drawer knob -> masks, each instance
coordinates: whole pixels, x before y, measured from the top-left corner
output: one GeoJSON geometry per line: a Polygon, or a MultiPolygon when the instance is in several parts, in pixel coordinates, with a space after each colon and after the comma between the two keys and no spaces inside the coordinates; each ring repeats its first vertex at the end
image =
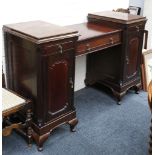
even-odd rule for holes
{"type": "Polygon", "coordinates": [[[110,43],[113,44],[114,43],[113,38],[110,38],[110,43]]]}
{"type": "Polygon", "coordinates": [[[59,51],[62,55],[63,52],[62,49],[62,46],[60,45],[58,45],[59,51]]]}
{"type": "Polygon", "coordinates": [[[139,32],[139,27],[137,25],[136,28],[137,32],[139,32]]]}
{"type": "Polygon", "coordinates": [[[90,44],[88,42],[86,45],[87,50],[90,50],[90,44]]]}

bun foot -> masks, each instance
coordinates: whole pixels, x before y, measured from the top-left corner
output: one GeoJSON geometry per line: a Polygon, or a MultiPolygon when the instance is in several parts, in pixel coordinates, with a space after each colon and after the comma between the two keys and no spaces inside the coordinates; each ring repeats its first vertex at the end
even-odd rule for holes
{"type": "Polygon", "coordinates": [[[38,151],[40,152],[43,151],[43,147],[38,147],[38,151]]]}
{"type": "Polygon", "coordinates": [[[120,105],[123,103],[120,101],[118,101],[117,104],[120,105]]]}

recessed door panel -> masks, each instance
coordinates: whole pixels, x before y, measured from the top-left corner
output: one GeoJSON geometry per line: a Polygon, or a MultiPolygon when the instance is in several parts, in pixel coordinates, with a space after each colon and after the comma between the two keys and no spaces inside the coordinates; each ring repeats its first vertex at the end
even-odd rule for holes
{"type": "Polygon", "coordinates": [[[128,53],[126,57],[127,69],[127,78],[130,78],[136,75],[137,73],[138,68],[137,68],[138,66],[137,61],[138,63],[138,59],[139,51],[138,53],[139,45],[139,38],[137,37],[133,38],[129,41],[129,49],[128,53]]]}
{"type": "Polygon", "coordinates": [[[54,64],[48,66],[48,112],[52,114],[54,114],[60,111],[65,109],[67,106],[67,90],[68,72],[68,62],[64,60],[63,61],[59,61],[54,63],[54,64]]]}
{"type": "Polygon", "coordinates": [[[65,113],[73,109],[73,95],[74,87],[72,87],[71,83],[74,83],[74,65],[75,59],[74,54],[74,50],[68,50],[68,51],[61,53],[57,53],[53,54],[53,53],[47,55],[43,55],[43,70],[42,68],[44,81],[43,87],[44,109],[45,113],[44,114],[45,123],[51,120],[52,119],[56,118],[65,113]]]}

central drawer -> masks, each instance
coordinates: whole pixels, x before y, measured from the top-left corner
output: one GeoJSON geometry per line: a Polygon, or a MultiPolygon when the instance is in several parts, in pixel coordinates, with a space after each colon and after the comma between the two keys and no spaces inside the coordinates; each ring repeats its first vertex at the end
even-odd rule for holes
{"type": "Polygon", "coordinates": [[[76,56],[82,55],[88,53],[93,52],[97,50],[100,50],[105,48],[114,46],[115,45],[121,44],[121,33],[116,33],[114,34],[106,35],[98,37],[85,40],[82,40],[77,43],[76,52],[76,56]]]}

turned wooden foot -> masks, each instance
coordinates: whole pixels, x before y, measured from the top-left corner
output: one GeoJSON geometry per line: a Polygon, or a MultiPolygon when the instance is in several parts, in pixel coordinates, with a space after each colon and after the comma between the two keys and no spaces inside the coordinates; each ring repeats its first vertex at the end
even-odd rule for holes
{"type": "Polygon", "coordinates": [[[32,143],[32,133],[33,131],[31,127],[28,127],[27,132],[28,142],[28,146],[31,147],[32,143]]]}
{"type": "Polygon", "coordinates": [[[42,146],[38,146],[38,148],[37,148],[39,152],[43,151],[43,147],[42,146]]]}
{"type": "Polygon", "coordinates": [[[123,103],[121,101],[117,101],[117,104],[120,105],[123,103]]]}
{"type": "Polygon", "coordinates": [[[77,118],[76,118],[68,122],[69,126],[70,124],[70,130],[71,132],[75,132],[76,131],[75,128],[76,124],[77,126],[78,120],[77,118]]]}
{"type": "Polygon", "coordinates": [[[33,132],[33,135],[32,135],[35,142],[36,142],[38,149],[38,151],[42,151],[43,149],[43,144],[48,138],[50,134],[50,132],[46,133],[43,135],[38,135],[37,133],[33,132]]]}

